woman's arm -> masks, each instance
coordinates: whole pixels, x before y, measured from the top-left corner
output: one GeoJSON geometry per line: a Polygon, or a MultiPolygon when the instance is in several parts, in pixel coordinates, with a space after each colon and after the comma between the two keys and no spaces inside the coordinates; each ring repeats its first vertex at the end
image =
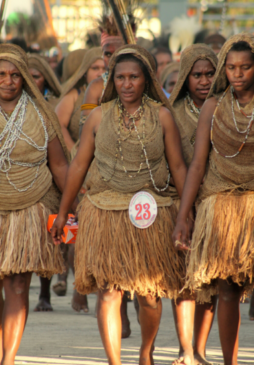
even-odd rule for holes
{"type": "MultiPolygon", "coordinates": [[[[162,121],[162,125],[164,134],[164,138],[165,152],[171,174],[173,176],[174,184],[180,197],[182,196],[183,189],[185,180],[187,173],[187,168],[184,161],[182,151],[181,139],[179,131],[177,126],[171,114],[168,109],[162,107],[160,113],[160,120],[162,121]]],[[[191,229],[193,224],[193,212],[191,211],[189,215],[191,219],[189,223],[191,229]]],[[[177,249],[182,250],[186,250],[189,248],[183,244],[176,247],[177,249]]]]}
{"type": "Polygon", "coordinates": [[[76,101],[78,97],[78,93],[76,89],[72,89],[68,94],[64,96],[55,109],[56,114],[57,114],[62,131],[65,142],[68,149],[70,152],[74,144],[75,144],[70,135],[68,130],[68,126],[70,122],[71,117],[74,110],[74,106],[76,101]]]}
{"type": "Polygon", "coordinates": [[[177,126],[170,111],[164,107],[161,107],[159,114],[159,118],[162,125],[164,136],[165,154],[169,165],[169,169],[171,173],[179,196],[181,197],[183,189],[184,183],[187,173],[187,168],[184,161],[183,156],[181,142],[180,134],[177,126]]]}
{"type": "MultiPolygon", "coordinates": [[[[83,104],[90,104],[99,105],[100,100],[102,95],[103,89],[103,79],[100,77],[90,82],[85,92],[84,98],[83,100],[83,104]]],[[[81,116],[87,116],[91,113],[92,109],[86,109],[81,112],[81,116]]]]}
{"type": "Polygon", "coordinates": [[[63,149],[59,140],[56,136],[52,141],[48,143],[48,150],[47,148],[48,158],[49,168],[53,176],[53,178],[57,186],[62,193],[63,193],[65,181],[67,175],[68,167],[68,163],[64,153],[63,149]]]}
{"type": "MultiPolygon", "coordinates": [[[[49,168],[52,174],[54,180],[61,193],[63,193],[69,165],[65,156],[63,149],[59,140],[57,136],[50,142],[49,142],[47,151],[48,155],[48,158],[49,168]]],[[[78,199],[75,199],[74,203],[72,205],[72,209],[74,213],[78,204],[78,199]]]]}
{"type": "Polygon", "coordinates": [[[206,165],[210,149],[210,137],[211,121],[216,105],[216,98],[212,98],[206,101],[201,111],[198,123],[194,153],[194,156],[188,171],[187,177],[185,182],[176,227],[174,231],[173,238],[176,241],[180,241],[185,244],[187,243],[189,236],[187,221],[188,215],[195,201],[199,189],[205,174],[206,165]]]}
{"type": "Polygon", "coordinates": [[[78,150],[76,155],[71,164],[69,168],[60,207],[59,213],[57,218],[52,228],[52,236],[56,244],[59,244],[61,241],[61,237],[63,230],[63,228],[67,220],[68,212],[84,181],[86,174],[94,155],[95,147],[95,135],[98,129],[101,119],[101,109],[102,108],[98,107],[91,113],[83,129],[78,150]]]}

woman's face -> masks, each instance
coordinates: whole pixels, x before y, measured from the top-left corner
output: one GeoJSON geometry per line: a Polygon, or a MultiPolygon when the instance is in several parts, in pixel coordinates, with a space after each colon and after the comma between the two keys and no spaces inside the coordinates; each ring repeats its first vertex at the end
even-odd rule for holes
{"type": "Polygon", "coordinates": [[[108,64],[109,66],[110,59],[114,52],[122,46],[123,46],[123,42],[121,40],[117,40],[113,43],[105,44],[102,49],[103,55],[102,55],[104,63],[105,68],[108,69],[108,64]]]}
{"type": "Polygon", "coordinates": [[[105,71],[105,67],[104,62],[102,59],[98,59],[91,65],[87,72],[86,77],[87,84],[88,84],[95,79],[101,76],[105,71]]]}
{"type": "Polygon", "coordinates": [[[235,91],[246,91],[250,89],[250,88],[254,88],[254,61],[250,51],[230,51],[227,56],[225,66],[226,74],[230,84],[232,85],[235,91]]]}
{"type": "Polygon", "coordinates": [[[137,62],[133,61],[124,61],[126,62],[121,62],[116,65],[114,75],[114,82],[117,93],[119,95],[120,99],[123,103],[132,103],[137,101],[142,98],[143,93],[145,89],[146,81],[145,76],[140,66],[137,62]]]}
{"type": "Polygon", "coordinates": [[[169,93],[171,94],[173,90],[178,79],[179,72],[177,71],[173,72],[168,76],[168,77],[165,83],[165,90],[169,93]]]}
{"type": "Polygon", "coordinates": [[[44,93],[45,81],[45,79],[41,72],[34,68],[29,68],[29,71],[35,82],[37,86],[42,94],[44,93]]]}
{"type": "Polygon", "coordinates": [[[22,92],[23,82],[23,78],[21,74],[14,64],[8,61],[1,60],[0,63],[0,100],[5,101],[12,101],[19,97],[21,97],[20,96],[22,92]]]}
{"type": "Polygon", "coordinates": [[[172,61],[171,57],[169,53],[165,53],[161,52],[162,53],[158,53],[155,57],[157,62],[157,77],[159,81],[160,77],[161,73],[166,66],[172,61]]]}
{"type": "Polygon", "coordinates": [[[199,60],[194,63],[187,80],[187,84],[190,95],[192,99],[196,102],[198,106],[202,106],[202,105],[206,98],[209,92],[215,73],[215,69],[209,60],[199,60]]]}

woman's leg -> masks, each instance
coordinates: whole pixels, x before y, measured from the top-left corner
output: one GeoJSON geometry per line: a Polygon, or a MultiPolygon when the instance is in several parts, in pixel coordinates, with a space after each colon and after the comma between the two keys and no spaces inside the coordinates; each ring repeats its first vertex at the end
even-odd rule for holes
{"type": "Polygon", "coordinates": [[[122,297],[121,310],[122,331],[121,338],[127,338],[130,336],[131,332],[130,326],[130,322],[128,317],[127,308],[128,301],[127,292],[124,292],[122,297]]]}
{"type": "Polygon", "coordinates": [[[14,360],[19,347],[27,319],[29,306],[29,289],[32,273],[24,273],[22,274],[17,274],[6,277],[3,279],[3,283],[5,294],[5,303],[3,313],[2,327],[3,333],[3,355],[1,365],[14,365],[14,360]]]}
{"type": "Polygon", "coordinates": [[[216,309],[217,300],[217,296],[212,296],[211,303],[198,304],[196,303],[195,315],[194,330],[194,357],[196,363],[206,365],[211,364],[205,359],[206,355],[205,350],[207,341],[212,325],[216,309]]]}
{"type": "Polygon", "coordinates": [[[220,339],[221,343],[224,360],[224,365],[237,365],[238,345],[238,339],[240,323],[240,300],[242,293],[242,287],[240,287],[234,283],[222,280],[219,280],[219,292],[218,315],[218,319],[220,339]]]}
{"type": "Polygon", "coordinates": [[[97,317],[98,325],[101,337],[106,354],[108,359],[109,365],[120,365],[121,363],[120,354],[121,356],[121,335],[122,329],[120,309],[122,300],[123,292],[115,290],[111,291],[107,290],[99,290],[98,293],[98,302],[97,317]]]}
{"type": "Polygon", "coordinates": [[[254,319],[254,291],[253,289],[250,302],[249,313],[249,318],[252,322],[254,319]]]}
{"type": "Polygon", "coordinates": [[[194,361],[192,341],[194,324],[195,306],[195,300],[187,300],[179,298],[176,301],[172,300],[172,306],[174,317],[176,330],[179,341],[180,346],[179,355],[179,359],[174,362],[177,364],[193,365],[194,361]]]}
{"type": "MultiPolygon", "coordinates": [[[[87,296],[79,293],[74,289],[73,293],[72,302],[72,308],[77,312],[83,311],[86,313],[88,313],[89,312],[87,296]]],[[[75,277],[74,257],[75,253],[75,249],[74,245],[68,245],[70,246],[68,252],[68,260],[69,266],[71,269],[75,277]]]]}
{"type": "Polygon", "coordinates": [[[144,297],[137,295],[139,306],[139,321],[141,328],[142,343],[140,351],[140,356],[139,365],[154,365],[153,358],[154,342],[158,331],[161,317],[162,309],[162,303],[160,298],[156,298],[149,295],[144,297]]]}
{"type": "Polygon", "coordinates": [[[50,300],[50,287],[52,278],[50,279],[42,277],[40,277],[40,290],[39,301],[34,309],[34,311],[38,312],[39,311],[53,311],[50,300]]]}
{"type": "Polygon", "coordinates": [[[66,244],[62,242],[60,245],[60,246],[64,261],[64,265],[66,269],[66,270],[64,273],[60,274],[58,274],[58,279],[57,283],[52,286],[52,288],[54,292],[57,296],[65,296],[67,291],[67,281],[69,269],[68,255],[69,247],[70,245],[66,244]]]}
{"type": "MultiPolygon", "coordinates": [[[[131,333],[130,324],[127,311],[128,303],[127,293],[125,292],[124,292],[122,297],[122,301],[120,310],[121,320],[122,324],[121,325],[122,329],[121,338],[124,339],[129,337],[131,333]]],[[[97,295],[95,310],[95,316],[97,319],[98,305],[98,297],[97,295]]]]}

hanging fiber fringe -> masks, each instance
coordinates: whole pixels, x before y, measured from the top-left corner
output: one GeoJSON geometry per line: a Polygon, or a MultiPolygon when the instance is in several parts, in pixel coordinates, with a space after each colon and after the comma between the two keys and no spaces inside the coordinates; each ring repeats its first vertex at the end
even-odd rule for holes
{"type": "Polygon", "coordinates": [[[177,212],[175,206],[158,208],[158,214],[154,224],[145,230],[139,229],[132,225],[128,215],[128,210],[119,211],[98,209],[85,197],[79,205],[79,230],[75,247],[75,286],[79,293],[88,294],[99,289],[116,289],[130,291],[132,298],[135,291],[142,296],[149,294],[161,297],[177,298],[184,284],[185,270],[185,257],[184,253],[176,251],[171,238],[175,223],[177,212]]]}
{"type": "Polygon", "coordinates": [[[51,212],[42,203],[38,203],[30,207],[22,210],[7,212],[0,212],[0,279],[8,275],[30,272],[34,272],[38,275],[49,278],[54,274],[61,273],[64,271],[64,266],[60,246],[55,246],[52,241],[50,233],[47,230],[47,225],[48,217],[51,212]]]}

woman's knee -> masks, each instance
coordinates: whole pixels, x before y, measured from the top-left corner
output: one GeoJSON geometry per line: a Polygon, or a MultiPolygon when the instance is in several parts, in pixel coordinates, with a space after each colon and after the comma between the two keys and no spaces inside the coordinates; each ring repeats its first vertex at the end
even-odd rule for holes
{"type": "Polygon", "coordinates": [[[239,300],[242,294],[243,289],[244,288],[235,283],[231,280],[219,280],[219,298],[225,301],[230,301],[239,300]]]}
{"type": "Polygon", "coordinates": [[[117,290],[110,290],[104,289],[106,290],[102,290],[98,291],[98,297],[99,301],[104,302],[108,302],[121,301],[123,293],[121,291],[117,290]]]}
{"type": "Polygon", "coordinates": [[[23,295],[27,293],[29,289],[31,279],[31,275],[30,273],[26,273],[24,274],[17,274],[9,276],[4,278],[4,288],[7,293],[11,291],[13,294],[18,295],[23,295]]]}
{"type": "Polygon", "coordinates": [[[137,295],[138,301],[140,306],[143,307],[147,307],[153,309],[157,309],[161,302],[161,299],[158,297],[154,297],[150,295],[145,296],[141,296],[137,295]]]}

